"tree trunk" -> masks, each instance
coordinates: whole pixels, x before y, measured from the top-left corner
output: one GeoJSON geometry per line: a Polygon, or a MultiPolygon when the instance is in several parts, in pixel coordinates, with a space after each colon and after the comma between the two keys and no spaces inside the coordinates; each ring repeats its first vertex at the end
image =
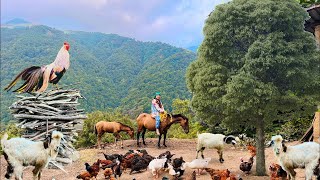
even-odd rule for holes
{"type": "Polygon", "coordinates": [[[315,37],[317,44],[317,45],[320,50],[320,25],[319,25],[315,27],[315,37]]]}
{"type": "Polygon", "coordinates": [[[257,176],[264,176],[266,175],[265,158],[265,150],[264,146],[265,138],[264,125],[264,121],[262,117],[261,119],[257,120],[256,125],[256,143],[257,147],[256,166],[256,170],[257,176]]]}

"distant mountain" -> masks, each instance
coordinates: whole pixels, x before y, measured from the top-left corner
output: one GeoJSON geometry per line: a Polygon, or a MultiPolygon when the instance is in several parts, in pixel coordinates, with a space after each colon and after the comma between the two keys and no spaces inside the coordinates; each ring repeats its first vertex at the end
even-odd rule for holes
{"type": "Polygon", "coordinates": [[[191,46],[187,48],[187,49],[192,51],[196,53],[197,53],[197,48],[198,50],[199,46],[191,46]]]}
{"type": "MultiPolygon", "coordinates": [[[[179,98],[183,99],[192,97],[186,88],[185,77],[186,69],[191,62],[196,59],[195,53],[163,43],[143,42],[113,34],[72,31],[62,31],[46,26],[38,25],[15,28],[16,27],[1,27],[1,83],[3,88],[22,70],[27,67],[33,65],[45,65],[50,63],[54,60],[57,53],[64,41],[68,41],[70,45],[71,66],[59,83],[60,87],[80,89],[87,100],[81,100],[81,106],[88,112],[95,110],[101,110],[109,108],[121,108],[126,113],[136,116],[138,113],[150,111],[150,102],[155,92],[160,91],[166,108],[169,109],[174,98],[179,98]]],[[[8,108],[16,99],[13,92],[4,92],[2,88],[1,111],[1,120],[4,121],[11,119],[8,108]]]]}
{"type": "Polygon", "coordinates": [[[11,25],[26,24],[31,24],[31,23],[23,19],[17,18],[10,20],[5,23],[5,25],[11,25]]]}

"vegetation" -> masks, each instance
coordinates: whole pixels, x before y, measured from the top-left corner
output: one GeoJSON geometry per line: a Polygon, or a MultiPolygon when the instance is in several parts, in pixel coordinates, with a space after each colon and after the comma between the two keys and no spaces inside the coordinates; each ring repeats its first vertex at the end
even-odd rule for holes
{"type": "MultiPolygon", "coordinates": [[[[97,141],[97,137],[94,132],[94,127],[97,122],[102,121],[106,121],[110,122],[113,121],[120,122],[136,129],[134,121],[133,121],[127,116],[120,113],[122,112],[115,110],[110,110],[105,112],[99,111],[95,111],[89,114],[88,113],[88,117],[85,121],[84,119],[83,129],[79,135],[79,137],[75,145],[77,147],[85,147],[94,145],[97,141]]],[[[102,142],[114,142],[114,138],[113,134],[109,133],[105,133],[105,135],[103,135],[102,142]]],[[[127,132],[120,132],[121,136],[125,139],[129,139],[130,137],[125,133],[127,132]]]]}
{"type": "Polygon", "coordinates": [[[172,113],[175,114],[182,114],[189,118],[189,133],[187,134],[185,134],[183,130],[180,125],[181,124],[175,124],[171,126],[169,131],[168,132],[167,136],[170,138],[182,138],[186,139],[195,138],[197,137],[197,133],[201,133],[205,131],[207,129],[204,127],[198,122],[194,116],[194,113],[191,108],[190,101],[191,100],[187,100],[175,99],[174,98],[172,106],[173,110],[172,113]]]}
{"type": "MultiPolygon", "coordinates": [[[[28,66],[37,65],[45,65],[51,63],[54,59],[64,41],[68,41],[70,44],[71,66],[59,83],[59,87],[80,89],[82,94],[88,99],[81,101],[81,106],[89,112],[111,108],[115,108],[122,107],[123,113],[130,114],[132,118],[143,111],[149,112],[150,107],[149,102],[152,98],[155,92],[160,91],[163,96],[163,102],[168,109],[171,109],[172,99],[177,98],[190,98],[190,94],[187,89],[184,79],[187,66],[196,58],[195,53],[179,48],[174,47],[164,43],[142,42],[112,34],[68,31],[62,31],[42,25],[36,25],[32,26],[13,26],[9,28],[5,26],[1,26],[1,83],[3,87],[9,83],[18,73],[28,66]]],[[[8,108],[15,100],[15,94],[10,92],[2,92],[1,121],[8,122],[11,118],[8,108]]]]}
{"type": "MultiPolygon", "coordinates": [[[[8,139],[15,137],[20,137],[22,135],[23,131],[23,130],[17,127],[16,127],[15,123],[10,123],[6,126],[5,130],[0,131],[0,138],[1,140],[5,132],[8,134],[8,139]]],[[[0,145],[0,156],[3,153],[2,148],[0,145]]]]}
{"type": "MultiPolygon", "coordinates": [[[[97,143],[97,138],[94,132],[94,126],[97,122],[102,121],[115,121],[120,122],[134,128],[136,133],[137,127],[136,120],[127,115],[123,115],[121,111],[116,109],[115,110],[109,109],[106,111],[95,111],[89,114],[88,115],[88,119],[84,120],[83,129],[79,136],[75,145],[77,147],[86,147],[91,146],[97,143]]],[[[188,100],[174,99],[172,105],[174,114],[178,114],[181,113],[189,118],[189,133],[185,134],[179,124],[172,125],[168,132],[167,138],[197,138],[197,132],[201,133],[205,130],[194,118],[190,106],[190,101],[188,100]]],[[[111,133],[107,133],[102,137],[102,142],[114,142],[114,137],[111,133]]],[[[156,138],[155,132],[148,132],[147,130],[146,137],[149,138],[156,138]]],[[[121,132],[122,137],[125,139],[131,139],[125,132],[121,132]]]]}
{"type": "Polygon", "coordinates": [[[258,0],[235,0],[226,4],[217,6],[207,19],[204,29],[205,38],[198,50],[198,59],[189,66],[187,73],[187,84],[193,95],[191,103],[196,115],[207,123],[213,131],[214,125],[219,124],[233,131],[255,131],[257,142],[257,175],[265,175],[265,167],[264,144],[265,130],[269,128],[274,121],[284,123],[293,119],[297,119],[312,116],[320,99],[320,95],[318,91],[320,84],[320,53],[316,49],[316,44],[312,34],[303,30],[303,23],[307,16],[306,12],[295,0],[284,1],[258,0]]]}
{"type": "Polygon", "coordinates": [[[295,0],[298,2],[304,7],[306,8],[310,7],[314,5],[319,5],[320,4],[320,0],[295,0]]]}

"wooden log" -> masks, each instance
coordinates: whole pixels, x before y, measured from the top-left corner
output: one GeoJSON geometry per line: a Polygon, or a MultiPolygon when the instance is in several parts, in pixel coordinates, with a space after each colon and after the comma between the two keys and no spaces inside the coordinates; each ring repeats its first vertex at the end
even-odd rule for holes
{"type": "Polygon", "coordinates": [[[64,158],[56,157],[55,161],[60,162],[66,164],[71,164],[72,162],[72,160],[68,158],[64,158]]]}
{"type": "Polygon", "coordinates": [[[30,104],[33,106],[37,107],[41,107],[49,109],[57,112],[61,112],[62,110],[59,109],[45,104],[30,104]]]}
{"type": "Polygon", "coordinates": [[[18,119],[29,119],[46,120],[61,120],[68,121],[78,119],[85,119],[88,117],[85,115],[69,116],[60,116],[62,115],[56,116],[42,116],[36,115],[20,114],[15,114],[14,117],[18,119]]]}
{"type": "Polygon", "coordinates": [[[67,90],[53,90],[40,94],[35,94],[27,97],[21,96],[16,96],[20,99],[11,105],[10,108],[14,117],[18,119],[19,123],[18,126],[26,128],[26,132],[23,136],[32,140],[43,141],[45,138],[47,128],[49,133],[55,130],[57,130],[63,133],[64,137],[61,142],[59,154],[56,160],[57,164],[70,164],[74,158],[74,156],[78,158],[79,154],[75,156],[76,151],[72,144],[75,140],[76,131],[74,124],[81,122],[88,117],[84,113],[84,109],[77,109],[79,98],[85,98],[81,95],[79,90],[71,89],[67,90]]]}
{"type": "Polygon", "coordinates": [[[23,109],[27,110],[27,112],[35,114],[34,113],[42,114],[43,115],[47,115],[51,116],[58,115],[58,113],[42,109],[38,108],[35,108],[27,106],[16,106],[12,108],[15,109],[23,109]]]}
{"type": "MultiPolygon", "coordinates": [[[[40,137],[46,134],[46,132],[42,132],[44,133],[40,133],[39,135],[35,136],[32,138],[29,139],[31,140],[36,140],[40,137]]],[[[52,130],[48,130],[48,132],[51,132],[55,130],[56,129],[50,129],[52,130]]]]}

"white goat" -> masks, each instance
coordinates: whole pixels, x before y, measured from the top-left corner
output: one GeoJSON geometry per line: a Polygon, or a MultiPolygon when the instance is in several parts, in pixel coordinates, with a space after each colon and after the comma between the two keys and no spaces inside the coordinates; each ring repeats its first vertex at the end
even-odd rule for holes
{"type": "Polygon", "coordinates": [[[201,152],[201,156],[204,160],[204,157],[203,152],[205,148],[216,148],[219,155],[219,159],[220,163],[224,163],[223,154],[224,143],[236,145],[238,143],[235,141],[239,141],[239,138],[237,138],[233,136],[226,136],[222,134],[203,133],[202,134],[198,134],[197,151],[196,159],[197,157],[198,159],[198,153],[201,152]]]}
{"type": "Polygon", "coordinates": [[[58,153],[58,148],[60,144],[63,134],[54,130],[50,135],[45,142],[35,142],[28,139],[22,138],[12,138],[7,141],[8,135],[6,132],[1,140],[1,145],[4,152],[5,159],[8,163],[7,172],[4,176],[9,180],[14,172],[15,179],[22,180],[24,166],[30,165],[35,166],[33,173],[33,179],[39,178],[37,179],[40,180],[42,169],[48,165],[49,161],[55,159],[58,153]]]}
{"type": "Polygon", "coordinates": [[[277,135],[272,137],[271,142],[272,147],[273,145],[273,150],[281,166],[289,175],[292,180],[296,179],[295,178],[296,172],[293,170],[296,168],[305,168],[305,175],[306,180],[310,180],[312,179],[313,171],[315,171],[318,165],[319,160],[320,156],[320,144],[313,142],[306,142],[298,145],[292,146],[286,146],[281,135],[277,135]]]}

